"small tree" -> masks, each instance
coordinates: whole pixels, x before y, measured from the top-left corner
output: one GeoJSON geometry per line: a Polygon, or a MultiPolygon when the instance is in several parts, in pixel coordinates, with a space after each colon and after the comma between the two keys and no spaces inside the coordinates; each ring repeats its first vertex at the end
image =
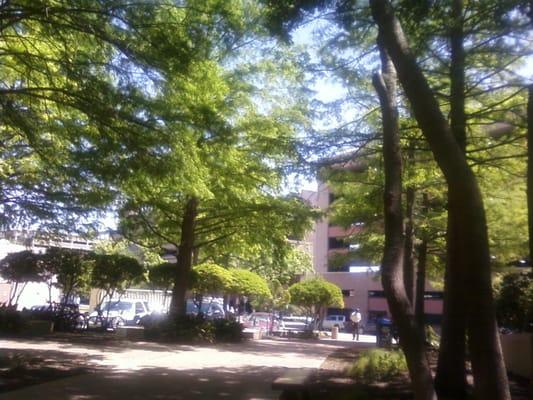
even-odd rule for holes
{"type": "Polygon", "coordinates": [[[224,294],[232,287],[233,279],[232,274],[228,269],[213,263],[203,263],[193,267],[191,278],[191,288],[194,294],[195,301],[200,311],[201,309],[204,295],[211,294],[211,295],[224,294]]]}
{"type": "Polygon", "coordinates": [[[270,282],[270,288],[273,297],[271,303],[273,309],[277,310],[286,309],[290,303],[291,299],[290,294],[287,288],[275,279],[270,282]]]}
{"type": "Polygon", "coordinates": [[[228,270],[230,273],[232,278],[230,286],[228,289],[228,293],[230,293],[241,296],[252,297],[258,299],[271,299],[272,295],[265,279],[253,272],[248,270],[237,268],[231,268],[228,270]]]}
{"type": "Polygon", "coordinates": [[[10,292],[8,304],[10,306],[17,304],[28,282],[39,282],[43,280],[39,256],[28,250],[10,254],[0,261],[0,275],[5,279],[15,284],[14,288],[10,292]],[[21,282],[23,285],[20,291],[18,289],[21,282]]]}
{"type": "Polygon", "coordinates": [[[104,290],[105,294],[98,304],[99,307],[105,298],[112,299],[116,293],[122,294],[128,288],[134,284],[142,282],[144,278],[144,268],[136,259],[118,254],[92,254],[91,258],[93,262],[93,266],[90,281],[92,286],[104,290]]]}
{"type": "Polygon", "coordinates": [[[308,316],[318,313],[321,317],[323,315],[326,307],[333,307],[344,308],[344,303],[341,288],[321,278],[315,278],[296,283],[289,287],[289,291],[291,298],[291,303],[295,305],[303,307],[307,312],[308,316]]]}
{"type": "Polygon", "coordinates": [[[166,305],[167,294],[169,290],[171,290],[173,286],[176,270],[175,264],[167,263],[162,263],[153,266],[149,268],[148,275],[148,283],[149,287],[153,290],[159,289],[163,291],[163,304],[166,305]]]}
{"type": "Polygon", "coordinates": [[[49,248],[45,254],[40,256],[42,261],[41,265],[42,273],[46,276],[55,276],[55,285],[63,292],[62,305],[66,304],[72,295],[84,293],[89,289],[90,273],[90,263],[86,258],[85,254],[77,250],[58,248],[49,248]]]}

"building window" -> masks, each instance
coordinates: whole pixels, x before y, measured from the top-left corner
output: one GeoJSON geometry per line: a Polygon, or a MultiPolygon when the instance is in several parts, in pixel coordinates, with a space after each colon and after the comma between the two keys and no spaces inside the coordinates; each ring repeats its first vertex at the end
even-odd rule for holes
{"type": "Polygon", "coordinates": [[[369,310],[368,313],[367,319],[367,323],[377,323],[377,321],[381,318],[386,318],[387,316],[387,312],[385,311],[379,311],[369,310]]]}
{"type": "Polygon", "coordinates": [[[328,239],[329,249],[349,249],[349,244],[345,242],[344,241],[342,238],[331,237],[328,239]]]}
{"type": "Polygon", "coordinates": [[[341,291],[343,292],[342,293],[343,297],[353,297],[355,296],[355,292],[354,290],[346,289],[341,291]]]}
{"type": "Polygon", "coordinates": [[[332,261],[331,260],[328,264],[328,272],[349,272],[349,265],[347,264],[340,264],[336,262],[332,261]]]}

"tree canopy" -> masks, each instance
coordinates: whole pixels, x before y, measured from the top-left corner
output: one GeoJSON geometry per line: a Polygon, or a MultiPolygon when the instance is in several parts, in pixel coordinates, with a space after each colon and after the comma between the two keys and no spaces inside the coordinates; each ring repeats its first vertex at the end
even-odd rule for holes
{"type": "Polygon", "coordinates": [[[193,267],[192,279],[192,283],[191,287],[193,291],[198,294],[205,295],[209,294],[213,296],[223,294],[232,286],[233,275],[230,271],[216,264],[210,263],[203,263],[193,267]]]}
{"type": "MultiPolygon", "coordinates": [[[[159,0],[144,4],[125,1],[110,2],[77,0],[69,2],[29,1],[4,1],[0,7],[3,22],[0,34],[3,51],[1,55],[3,69],[0,77],[2,101],[1,172],[2,191],[0,201],[3,227],[53,226],[69,230],[74,226],[81,229],[86,217],[108,205],[116,196],[121,180],[137,171],[157,173],[157,163],[169,156],[164,144],[173,142],[176,137],[163,127],[162,122],[191,126],[200,118],[208,119],[216,113],[208,104],[211,100],[207,94],[210,81],[204,78],[212,72],[213,62],[205,57],[220,58],[234,43],[242,30],[241,10],[234,2],[220,1],[183,2],[179,4],[169,0],[159,0]],[[160,85],[170,79],[172,83],[167,86],[180,93],[181,104],[169,104],[160,85]],[[203,84],[205,96],[198,96],[197,88],[203,84]]],[[[194,168],[185,152],[176,152],[181,156],[182,166],[194,168]]]]}
{"type": "Polygon", "coordinates": [[[129,287],[144,280],[144,275],[145,269],[136,259],[118,254],[93,254],[91,257],[93,265],[91,271],[90,283],[92,287],[104,290],[105,295],[108,299],[112,299],[115,294],[121,294],[129,287]]]}
{"type": "Polygon", "coordinates": [[[231,268],[229,271],[231,278],[229,282],[228,292],[232,294],[243,295],[245,296],[271,298],[272,296],[266,280],[254,272],[238,268],[231,268]]]}
{"type": "Polygon", "coordinates": [[[313,278],[296,283],[290,286],[289,289],[291,303],[305,308],[311,312],[318,312],[326,307],[344,308],[344,303],[341,289],[337,286],[321,278],[313,278]]]}

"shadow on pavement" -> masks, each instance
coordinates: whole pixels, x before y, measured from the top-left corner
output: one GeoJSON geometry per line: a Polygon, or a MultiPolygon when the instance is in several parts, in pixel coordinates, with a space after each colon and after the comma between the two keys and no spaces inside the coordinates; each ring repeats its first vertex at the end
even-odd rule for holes
{"type": "Polygon", "coordinates": [[[262,367],[243,367],[241,368],[206,368],[195,370],[179,371],[162,368],[149,368],[127,373],[112,373],[100,372],[78,376],[34,386],[0,395],[0,399],[18,400],[22,399],[37,398],[41,400],[52,399],[78,399],[89,400],[112,399],[127,399],[131,400],[142,399],[248,399],[277,399],[281,393],[271,391],[271,382],[286,370],[282,368],[262,367]]]}

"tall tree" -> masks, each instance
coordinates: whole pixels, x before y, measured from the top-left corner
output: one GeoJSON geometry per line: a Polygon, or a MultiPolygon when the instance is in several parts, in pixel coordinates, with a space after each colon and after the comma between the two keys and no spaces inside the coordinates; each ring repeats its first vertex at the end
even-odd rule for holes
{"type": "Polygon", "coordinates": [[[435,157],[447,180],[449,196],[449,209],[463,221],[459,226],[455,226],[455,238],[461,238],[462,249],[455,249],[463,254],[465,267],[464,278],[471,291],[465,297],[467,324],[470,340],[469,345],[471,352],[476,394],[481,398],[494,399],[510,399],[509,390],[494,313],[491,287],[490,264],[486,223],[481,194],[475,178],[450,128],[441,111],[421,70],[411,52],[399,23],[393,13],[391,5],[386,1],[372,0],[371,4],[374,18],[377,23],[385,45],[398,72],[399,79],[410,102],[419,125],[428,141],[435,157]]]}
{"type": "Polygon", "coordinates": [[[402,207],[402,164],[396,90],[396,74],[391,60],[384,45],[382,36],[378,36],[382,67],[382,74],[374,74],[373,83],[381,103],[383,126],[383,151],[385,182],[384,191],[384,213],[385,241],[381,269],[382,281],[390,311],[398,327],[401,339],[400,344],[405,354],[413,387],[415,399],[436,399],[430,367],[425,354],[425,341],[413,315],[412,294],[410,299],[404,278],[405,244],[404,225],[402,207]]]}
{"type": "Polygon", "coordinates": [[[301,238],[313,212],[302,202],[294,197],[281,195],[284,174],[298,159],[297,133],[306,124],[306,105],[297,84],[303,77],[292,54],[282,51],[266,52],[272,47],[271,38],[262,38],[256,22],[260,16],[254,4],[236,2],[230,12],[241,23],[241,36],[230,37],[220,26],[218,8],[202,10],[202,15],[209,27],[210,34],[201,38],[206,50],[196,62],[194,73],[187,82],[188,96],[183,95],[183,81],[167,81],[161,93],[161,101],[167,106],[161,128],[168,133],[169,140],[160,151],[161,155],[154,165],[155,173],[143,173],[132,176],[123,184],[122,227],[128,236],[147,246],[156,247],[171,242],[178,249],[176,272],[173,291],[172,312],[185,313],[185,293],[189,286],[189,277],[193,263],[209,260],[221,263],[226,259],[246,258],[246,250],[252,249],[252,255],[280,252],[280,260],[287,251],[289,237],[301,238]],[[274,68],[274,60],[278,62],[279,70],[274,68]],[[175,109],[184,111],[177,116],[175,109]]]}
{"type": "MultiPolygon", "coordinates": [[[[493,2],[468,2],[461,13],[461,2],[440,2],[438,8],[427,2],[395,1],[396,10],[411,40],[411,58],[420,60],[418,65],[422,68],[443,113],[450,112],[450,101],[452,97],[457,99],[452,112],[454,130],[464,132],[459,139],[468,162],[484,180],[500,166],[500,172],[508,168],[507,160],[523,158],[523,152],[510,150],[514,142],[518,149],[519,135],[503,135],[498,141],[493,131],[490,140],[482,139],[480,126],[500,120],[507,121],[510,116],[515,125],[514,116],[523,111],[510,104],[518,97],[522,86],[518,80],[518,89],[513,89],[517,81],[516,68],[520,59],[530,54],[528,4],[519,1],[493,2]],[[451,12],[458,16],[457,23],[449,24],[451,12]]],[[[329,55],[329,65],[340,71],[344,83],[357,84],[364,90],[365,65],[361,67],[361,59],[368,65],[373,65],[368,46],[368,10],[361,2],[287,1],[280,4],[269,3],[273,9],[272,25],[275,30],[284,32],[315,12],[317,7],[330,7],[325,14],[341,21],[344,31],[331,29],[335,38],[328,48],[343,50],[329,55]],[[356,49],[362,44],[365,50],[356,49]]],[[[453,371],[456,378],[459,397],[464,396],[464,353],[460,350],[452,354],[461,366],[453,371]]],[[[463,253],[465,243],[450,230],[449,235],[455,238],[450,244],[454,256],[463,253]]],[[[494,228],[490,237],[501,248],[512,249],[494,228]]],[[[459,291],[454,297],[462,307],[459,311],[467,311],[461,298],[462,282],[454,286],[459,291]]],[[[357,89],[350,91],[356,105],[362,104],[365,98],[357,89]]],[[[496,204],[495,184],[488,192],[490,204],[496,204]]],[[[459,327],[456,331],[459,342],[464,341],[464,328],[459,327]]],[[[484,281],[485,295],[489,288],[490,276],[485,272],[484,281]]],[[[512,170],[512,174],[521,174],[520,167],[512,170]]],[[[493,217],[500,213],[490,209],[489,214],[493,217]]],[[[450,184],[449,174],[444,171],[446,178],[450,184]]],[[[414,103],[406,89],[407,98],[414,103]]],[[[493,221],[491,226],[501,230],[493,221]]],[[[462,225],[465,220],[459,217],[462,225]]],[[[325,28],[320,33],[328,32],[325,28]]],[[[485,266],[488,272],[488,261],[485,266]]]]}
{"type": "MultiPolygon", "coordinates": [[[[463,238],[456,234],[457,225],[462,225],[461,216],[455,213],[455,208],[449,207],[448,213],[447,246],[447,253],[441,346],[439,353],[438,369],[435,381],[436,388],[441,396],[460,399],[466,397],[467,391],[465,356],[466,352],[466,317],[464,304],[465,300],[465,280],[462,275],[464,270],[469,267],[465,264],[464,249],[459,241],[463,238]]],[[[453,0],[451,8],[451,18],[453,22],[450,31],[450,121],[450,128],[461,150],[466,153],[465,77],[465,57],[463,45],[464,38],[463,25],[463,0],[453,0]]]]}

